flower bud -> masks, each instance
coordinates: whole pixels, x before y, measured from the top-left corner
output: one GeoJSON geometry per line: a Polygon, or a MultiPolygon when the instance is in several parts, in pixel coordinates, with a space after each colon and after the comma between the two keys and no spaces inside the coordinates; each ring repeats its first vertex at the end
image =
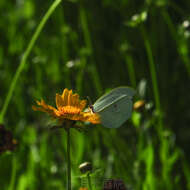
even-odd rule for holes
{"type": "Polygon", "coordinates": [[[135,102],[133,106],[133,109],[138,112],[142,112],[144,109],[145,105],[145,101],[143,100],[139,100],[135,102]]]}
{"type": "Polygon", "coordinates": [[[92,164],[89,162],[85,162],[79,165],[79,170],[80,168],[81,173],[85,173],[91,171],[92,171],[92,164]]]}

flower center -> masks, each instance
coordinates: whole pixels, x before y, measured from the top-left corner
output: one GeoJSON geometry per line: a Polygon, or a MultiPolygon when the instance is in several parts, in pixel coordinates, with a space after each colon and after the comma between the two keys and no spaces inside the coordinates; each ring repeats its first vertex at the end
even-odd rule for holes
{"type": "Polygon", "coordinates": [[[81,109],[77,107],[69,106],[64,106],[58,109],[60,110],[58,111],[60,115],[69,114],[73,114],[71,115],[78,114],[81,112],[81,109]]]}

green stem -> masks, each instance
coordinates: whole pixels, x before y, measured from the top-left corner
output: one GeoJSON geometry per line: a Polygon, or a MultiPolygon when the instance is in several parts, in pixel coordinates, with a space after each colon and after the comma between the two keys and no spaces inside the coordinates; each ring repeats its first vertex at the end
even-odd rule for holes
{"type": "Polygon", "coordinates": [[[91,182],[90,173],[88,173],[87,176],[88,184],[89,190],[92,190],[92,186],[91,182]]]}
{"type": "MultiPolygon", "coordinates": [[[[85,45],[88,51],[89,51],[89,55],[91,58],[91,62],[92,62],[91,66],[88,66],[89,70],[91,74],[92,80],[94,82],[94,86],[95,86],[99,95],[100,95],[103,90],[102,91],[102,87],[99,74],[97,70],[96,64],[94,60],[96,60],[94,56],[93,44],[92,41],[88,24],[88,20],[87,13],[86,9],[83,4],[83,1],[80,1],[80,20],[82,29],[84,36],[85,45]]],[[[86,59],[85,62],[85,64],[83,64],[83,71],[87,66],[87,55],[85,55],[84,59],[86,59]]],[[[82,74],[83,76],[83,73],[82,74]]]]}
{"type": "Polygon", "coordinates": [[[65,131],[67,131],[67,159],[68,165],[67,165],[68,179],[68,185],[67,190],[71,190],[71,166],[70,151],[70,128],[69,128],[65,131]]]}
{"type": "Polygon", "coordinates": [[[159,112],[161,108],[160,104],[160,100],[158,84],[157,78],[155,65],[152,52],[150,43],[148,38],[144,27],[142,25],[142,32],[144,39],[145,47],[148,58],[148,61],[151,75],[153,90],[155,101],[156,107],[159,112]]]}
{"type": "Polygon", "coordinates": [[[60,4],[62,0],[55,0],[51,5],[50,7],[40,22],[29,43],[21,59],[20,65],[19,65],[13,78],[7,95],[3,105],[3,107],[0,114],[0,122],[2,123],[4,119],[4,116],[6,112],[11,99],[19,77],[24,68],[25,65],[28,57],[29,56],[32,49],[44,26],[51,15],[54,11],[56,7],[60,4]]]}
{"type": "Polygon", "coordinates": [[[156,108],[159,114],[158,124],[159,126],[158,131],[160,134],[162,139],[162,134],[163,122],[162,118],[160,98],[158,84],[157,76],[156,72],[156,68],[153,56],[153,53],[151,49],[151,45],[146,32],[145,28],[142,25],[141,30],[143,35],[145,47],[148,58],[148,60],[151,76],[152,83],[154,96],[156,108]]]}
{"type": "Polygon", "coordinates": [[[15,155],[13,155],[12,161],[12,165],[11,178],[8,190],[14,190],[15,188],[16,174],[17,166],[16,168],[16,163],[17,163],[15,155]]]}
{"type": "Polygon", "coordinates": [[[128,71],[130,82],[134,89],[135,87],[136,89],[136,79],[134,65],[132,58],[130,55],[126,55],[126,62],[128,70],[128,71]]]}
{"type": "Polygon", "coordinates": [[[180,36],[179,35],[176,30],[176,27],[169,16],[167,11],[163,11],[161,12],[165,21],[168,26],[169,29],[171,33],[172,38],[173,36],[174,41],[176,41],[176,46],[178,47],[177,50],[182,60],[183,61],[186,68],[189,76],[190,76],[190,68],[189,59],[190,61],[189,56],[189,52],[187,51],[180,50],[183,49],[186,47],[187,50],[187,41],[181,40],[180,36]]]}

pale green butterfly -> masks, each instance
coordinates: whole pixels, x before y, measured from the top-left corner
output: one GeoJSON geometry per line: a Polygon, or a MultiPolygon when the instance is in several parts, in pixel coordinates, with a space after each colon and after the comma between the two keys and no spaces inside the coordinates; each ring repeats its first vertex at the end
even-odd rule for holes
{"type": "Polygon", "coordinates": [[[121,126],[126,120],[130,118],[132,111],[133,106],[132,99],[133,95],[134,97],[135,92],[132,88],[128,87],[119,87],[112,90],[99,98],[90,108],[92,112],[97,113],[99,114],[101,118],[101,122],[104,127],[111,128],[117,128],[121,126]]]}

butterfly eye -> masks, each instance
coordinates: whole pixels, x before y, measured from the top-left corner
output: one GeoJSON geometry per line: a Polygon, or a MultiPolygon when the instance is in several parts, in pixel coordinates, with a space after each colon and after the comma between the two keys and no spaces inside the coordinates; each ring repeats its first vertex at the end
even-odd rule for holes
{"type": "Polygon", "coordinates": [[[90,105],[89,107],[92,113],[95,113],[93,105],[90,105]]]}

